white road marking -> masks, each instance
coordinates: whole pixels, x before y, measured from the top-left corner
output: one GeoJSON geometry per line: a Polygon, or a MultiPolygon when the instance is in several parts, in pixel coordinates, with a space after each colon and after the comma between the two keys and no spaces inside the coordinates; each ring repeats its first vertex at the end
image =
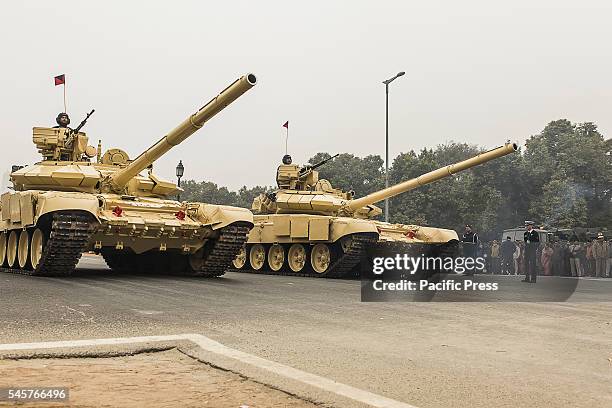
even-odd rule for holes
{"type": "Polygon", "coordinates": [[[0,351],[17,351],[43,349],[99,346],[157,342],[180,341],[188,340],[196,344],[203,350],[224,356],[271,372],[326,391],[361,402],[374,407],[385,408],[416,408],[415,406],[366,391],[288,366],[243,352],[226,346],[207,337],[199,334],[181,334],[179,335],[151,336],[62,341],[28,343],[0,344],[0,351]]]}
{"type": "Polygon", "coordinates": [[[146,310],[134,309],[130,309],[133,311],[140,314],[149,315],[154,315],[161,314],[165,313],[162,311],[146,310]]]}

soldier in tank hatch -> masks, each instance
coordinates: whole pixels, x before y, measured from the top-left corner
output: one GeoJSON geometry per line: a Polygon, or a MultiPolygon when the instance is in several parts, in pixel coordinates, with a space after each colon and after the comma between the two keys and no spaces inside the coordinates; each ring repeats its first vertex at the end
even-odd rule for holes
{"type": "Polygon", "coordinates": [[[62,112],[57,115],[56,120],[57,126],[54,126],[54,128],[67,128],[70,123],[70,119],[67,113],[62,112]]]}

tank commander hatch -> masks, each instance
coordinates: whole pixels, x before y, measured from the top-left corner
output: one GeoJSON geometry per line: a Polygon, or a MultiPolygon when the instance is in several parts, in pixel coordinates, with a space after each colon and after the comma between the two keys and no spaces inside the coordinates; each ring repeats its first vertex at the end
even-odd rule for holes
{"type": "Polygon", "coordinates": [[[57,115],[56,120],[57,126],[54,126],[54,128],[67,128],[70,123],[70,119],[67,113],[63,112],[62,112],[57,115]]]}
{"type": "Polygon", "coordinates": [[[314,164],[307,163],[301,167],[292,163],[292,159],[290,155],[286,154],[282,159],[282,163],[277,169],[277,175],[276,179],[279,189],[285,189],[309,191],[315,190],[320,191],[334,192],[334,190],[328,180],[319,180],[318,172],[314,170],[339,156],[337,154],[314,164]]]}
{"type": "Polygon", "coordinates": [[[299,177],[299,166],[292,164],[292,159],[290,155],[287,154],[282,157],[282,163],[277,169],[277,175],[276,180],[279,188],[294,189],[296,188],[296,184],[299,177]]]}

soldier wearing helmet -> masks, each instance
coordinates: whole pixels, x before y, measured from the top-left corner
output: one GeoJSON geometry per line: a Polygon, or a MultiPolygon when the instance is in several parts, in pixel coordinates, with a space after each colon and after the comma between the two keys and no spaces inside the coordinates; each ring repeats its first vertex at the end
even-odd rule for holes
{"type": "Polygon", "coordinates": [[[70,119],[67,113],[63,112],[62,112],[57,115],[56,120],[57,126],[53,127],[56,128],[67,128],[70,123],[70,119]]]}

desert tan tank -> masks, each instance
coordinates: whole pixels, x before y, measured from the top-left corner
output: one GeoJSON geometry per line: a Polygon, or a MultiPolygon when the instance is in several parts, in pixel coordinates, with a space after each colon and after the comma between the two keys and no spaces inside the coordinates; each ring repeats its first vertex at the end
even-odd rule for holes
{"type": "Polygon", "coordinates": [[[410,247],[428,256],[450,254],[457,248],[458,237],[455,231],[451,230],[424,226],[387,223],[372,219],[383,212],[373,204],[378,202],[516,151],[517,144],[506,143],[505,145],[460,162],[446,166],[355,200],[352,193],[333,188],[328,180],[320,179],[315,169],[326,161],[311,166],[301,167],[288,163],[281,164],[277,171],[278,190],[262,194],[254,200],[252,207],[255,225],[249,234],[247,243],[233,263],[235,268],[243,271],[326,277],[345,277],[358,272],[358,265],[366,250],[373,246],[410,247]]]}
{"type": "Polygon", "coordinates": [[[88,251],[100,252],[112,270],[165,272],[204,276],[218,276],[223,274],[242,246],[253,223],[252,213],[245,209],[204,203],[178,202],[171,198],[181,190],[173,183],[163,180],[152,173],[152,163],[201,128],[205,123],[256,84],[256,77],[250,73],[240,78],[132,161],[124,151],[114,148],[101,155],[101,147],[88,146],[88,137],[78,129],[33,127],[33,141],[44,159],[38,164],[14,169],[10,175],[14,191],[1,195],[0,228],[0,267],[5,271],[34,275],[68,275],[73,271],[82,253],[88,251]]]}

